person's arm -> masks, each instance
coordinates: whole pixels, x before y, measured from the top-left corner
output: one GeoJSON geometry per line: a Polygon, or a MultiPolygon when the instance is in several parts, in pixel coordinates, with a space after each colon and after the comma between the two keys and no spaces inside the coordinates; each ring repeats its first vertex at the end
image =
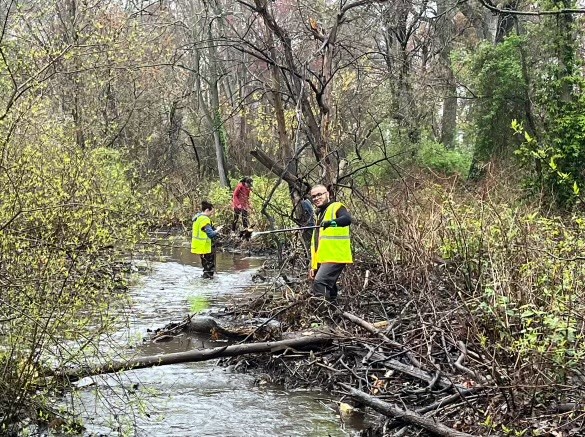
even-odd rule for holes
{"type": "Polygon", "coordinates": [[[352,222],[352,218],[349,212],[346,208],[342,206],[337,211],[335,220],[328,220],[321,223],[322,228],[326,228],[332,226],[341,227],[345,227],[349,226],[352,222]]]}
{"type": "Polygon", "coordinates": [[[213,229],[213,227],[209,224],[204,227],[203,226],[203,230],[210,239],[214,239],[219,236],[219,231],[213,229]]]}
{"type": "Polygon", "coordinates": [[[336,220],[337,226],[341,227],[345,227],[350,225],[352,222],[352,218],[349,212],[345,207],[341,207],[337,212],[336,216],[336,220]]]}

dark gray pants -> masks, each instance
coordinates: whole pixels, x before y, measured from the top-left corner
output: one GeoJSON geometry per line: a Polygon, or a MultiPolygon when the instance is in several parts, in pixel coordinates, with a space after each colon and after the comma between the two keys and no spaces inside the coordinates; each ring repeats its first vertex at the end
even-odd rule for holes
{"type": "Polygon", "coordinates": [[[234,233],[236,231],[237,227],[238,220],[241,214],[243,227],[246,229],[249,227],[248,212],[247,210],[235,208],[234,211],[231,229],[234,233]]]}
{"type": "Polygon", "coordinates": [[[212,279],[215,272],[216,256],[215,250],[212,250],[212,252],[207,254],[201,254],[200,256],[203,269],[203,273],[202,277],[206,279],[212,279]]]}
{"type": "Polygon", "coordinates": [[[346,264],[330,263],[324,263],[319,266],[314,279],[312,290],[314,295],[324,297],[328,300],[332,300],[336,298],[338,293],[338,288],[336,283],[346,264]]]}

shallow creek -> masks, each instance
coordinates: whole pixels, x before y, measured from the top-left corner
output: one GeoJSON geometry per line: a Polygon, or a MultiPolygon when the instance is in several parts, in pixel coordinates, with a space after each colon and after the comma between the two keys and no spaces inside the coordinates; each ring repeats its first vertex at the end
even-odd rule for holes
{"type": "MultiPolygon", "coordinates": [[[[81,380],[73,402],[76,411],[80,413],[86,426],[85,436],[346,436],[355,434],[360,424],[342,424],[326,394],[304,391],[291,392],[272,385],[259,383],[261,375],[235,373],[216,365],[215,361],[157,367],[81,380]]],[[[173,321],[179,321],[196,306],[221,307],[225,301],[246,296],[252,284],[252,276],[264,259],[222,253],[218,254],[218,275],[212,280],[200,279],[202,271],[197,255],[191,255],[185,241],[180,246],[176,243],[161,260],[149,264],[150,270],[128,291],[133,296],[128,325],[121,328],[115,337],[121,349],[127,351],[129,343],[137,345],[133,351],[140,356],[161,354],[226,344],[211,341],[207,338],[182,336],[168,343],[141,344],[142,338],[147,336],[147,329],[159,328],[173,321]]]]}

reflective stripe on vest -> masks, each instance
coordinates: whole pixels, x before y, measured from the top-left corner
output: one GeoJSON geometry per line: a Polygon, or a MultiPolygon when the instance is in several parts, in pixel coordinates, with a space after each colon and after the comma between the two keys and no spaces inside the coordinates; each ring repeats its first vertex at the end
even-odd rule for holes
{"type": "Polygon", "coordinates": [[[212,244],[211,240],[203,230],[204,226],[211,225],[211,219],[205,215],[201,214],[196,219],[193,224],[192,233],[191,252],[195,254],[206,254],[211,253],[212,249],[212,244]]]}
{"type": "MultiPolygon", "coordinates": [[[[329,227],[325,229],[320,228],[318,246],[316,252],[314,245],[314,237],[311,241],[311,255],[312,253],[311,265],[312,269],[316,269],[320,263],[353,263],[353,259],[351,250],[350,235],[350,229],[348,225],[347,227],[329,227]]],[[[334,202],[328,206],[323,217],[323,221],[330,220],[335,220],[337,212],[343,205],[341,202],[334,202]]]]}

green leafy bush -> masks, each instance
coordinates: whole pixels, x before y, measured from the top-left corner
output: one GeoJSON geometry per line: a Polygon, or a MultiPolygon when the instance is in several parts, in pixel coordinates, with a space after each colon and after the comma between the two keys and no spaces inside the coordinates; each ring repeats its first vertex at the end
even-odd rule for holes
{"type": "Polygon", "coordinates": [[[471,163],[471,155],[469,152],[457,150],[448,150],[440,143],[428,140],[426,140],[419,151],[417,157],[418,164],[423,167],[429,168],[444,175],[452,175],[457,174],[463,177],[467,177],[471,163]]]}
{"type": "Polygon", "coordinates": [[[459,65],[458,71],[464,81],[471,84],[472,95],[475,99],[470,113],[474,132],[475,144],[474,153],[477,161],[488,161],[493,158],[504,158],[512,155],[516,143],[509,128],[509,124],[512,119],[524,120],[528,88],[522,65],[522,50],[525,42],[522,37],[512,36],[497,45],[489,43],[482,43],[471,53],[460,53],[455,58],[455,63],[459,65]]]}
{"type": "MultiPolygon", "coordinates": [[[[583,42],[583,37],[579,21],[569,14],[557,17],[549,16],[533,24],[535,38],[529,41],[538,52],[533,70],[539,73],[534,78],[534,90],[533,105],[538,108],[539,122],[535,132],[528,124],[519,119],[520,130],[516,129],[523,143],[518,153],[531,172],[528,182],[535,192],[543,192],[559,206],[563,208],[572,208],[580,199],[578,191],[585,183],[585,174],[582,169],[585,158],[585,79],[583,72],[583,59],[580,53],[583,42]]],[[[574,1],[564,3],[553,1],[547,3],[552,8],[577,6],[574,1]]]]}

